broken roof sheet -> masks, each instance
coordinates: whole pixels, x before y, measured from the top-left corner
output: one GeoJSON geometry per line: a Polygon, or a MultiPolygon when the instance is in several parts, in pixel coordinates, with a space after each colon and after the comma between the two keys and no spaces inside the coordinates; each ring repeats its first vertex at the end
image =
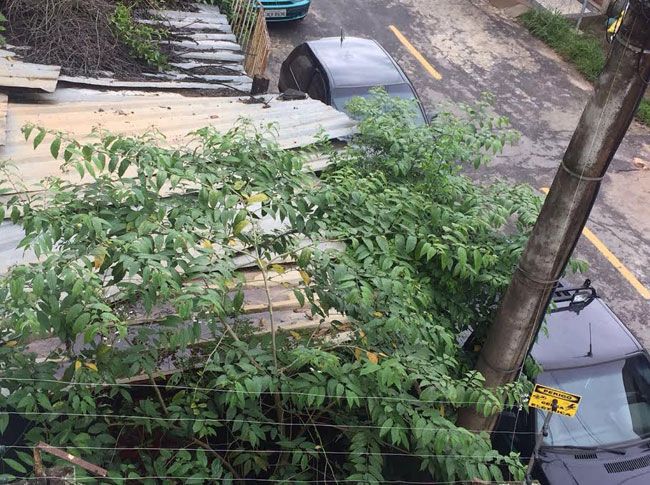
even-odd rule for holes
{"type": "Polygon", "coordinates": [[[23,62],[12,50],[0,50],[0,87],[39,89],[48,92],[53,92],[56,88],[60,71],[60,66],[55,66],[23,62]]]}
{"type": "MultiPolygon", "coordinates": [[[[29,123],[46,128],[70,133],[82,143],[89,139],[92,128],[98,128],[118,134],[137,135],[154,129],[165,135],[167,143],[172,146],[188,144],[188,133],[206,126],[211,126],[221,132],[229,131],[242,118],[248,119],[257,127],[264,128],[273,123],[277,132],[276,140],[282,148],[298,148],[314,143],[323,130],[331,139],[352,135],[355,130],[355,123],[346,115],[318,101],[313,100],[281,101],[270,95],[262,97],[268,104],[252,103],[249,97],[185,97],[177,94],[155,93],[94,93],[78,96],[85,98],[78,101],[57,101],[50,103],[34,103],[30,104],[9,102],[7,113],[6,146],[0,146],[0,160],[10,159],[22,176],[27,189],[35,190],[39,181],[48,176],[67,176],[60,171],[60,161],[52,159],[47,144],[43,144],[35,151],[30,143],[26,143],[20,128],[29,123]]],[[[63,89],[57,92],[57,99],[69,99],[63,89]]]]}
{"type": "MultiPolygon", "coordinates": [[[[276,331],[290,331],[323,328],[328,327],[332,321],[345,321],[346,317],[334,311],[326,318],[311,314],[310,303],[300,304],[294,293],[294,289],[299,288],[302,278],[298,270],[288,264],[285,274],[267,277],[269,294],[267,298],[263,275],[258,269],[243,270],[239,273],[244,279],[243,289],[244,299],[241,318],[229,323],[234,326],[248,322],[256,333],[271,333],[271,318],[269,305],[273,311],[273,318],[276,331]]],[[[170,305],[163,305],[154,308],[150,314],[145,314],[140,307],[130,312],[131,318],[127,323],[127,338],[121,338],[118,334],[108,343],[116,348],[129,347],[129,340],[143,327],[156,328],[162,319],[175,311],[170,305]]],[[[36,353],[40,358],[44,358],[62,346],[61,342],[56,336],[33,341],[28,347],[29,351],[36,353]]],[[[215,340],[223,329],[217,329],[217,337],[205,322],[199,322],[201,327],[198,344],[215,340]]],[[[172,360],[158,369],[163,371],[175,369],[172,360]]],[[[85,346],[81,335],[76,345],[80,347],[85,346]]],[[[179,327],[189,327],[193,322],[179,323],[179,327]]],[[[124,376],[131,380],[139,376],[124,376]]]]}

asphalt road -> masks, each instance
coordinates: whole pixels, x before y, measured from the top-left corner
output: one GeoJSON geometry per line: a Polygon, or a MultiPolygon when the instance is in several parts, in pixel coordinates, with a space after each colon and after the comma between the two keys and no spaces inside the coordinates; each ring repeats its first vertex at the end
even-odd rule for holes
{"type": "MultiPolygon", "coordinates": [[[[508,15],[508,11],[494,7],[512,6],[513,0],[410,0],[314,0],[308,17],[299,22],[272,25],[270,31],[273,47],[270,69],[272,91],[277,88],[277,77],[280,64],[296,45],[306,40],[328,36],[339,36],[341,27],[347,35],[375,38],[388,50],[408,74],[419,93],[427,110],[437,110],[443,103],[476,101],[484,91],[496,95],[496,112],[509,117],[514,127],[522,133],[522,140],[473,176],[486,182],[497,178],[528,183],[537,188],[549,186],[591,91],[590,85],[573,69],[508,15]],[[388,28],[393,24],[442,77],[436,80],[388,28]]],[[[578,281],[588,276],[600,294],[645,346],[650,349],[650,216],[650,130],[634,122],[614,158],[587,226],[591,230],[592,242],[582,237],[575,255],[589,262],[590,270],[573,280],[578,281]]]]}

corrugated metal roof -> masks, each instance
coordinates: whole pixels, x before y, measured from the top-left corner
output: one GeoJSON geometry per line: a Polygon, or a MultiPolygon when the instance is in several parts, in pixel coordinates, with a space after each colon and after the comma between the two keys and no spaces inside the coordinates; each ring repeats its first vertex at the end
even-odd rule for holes
{"type": "Polygon", "coordinates": [[[22,61],[16,53],[10,50],[2,50],[0,53],[0,86],[6,87],[39,89],[48,92],[53,92],[56,88],[60,70],[60,66],[55,66],[30,63],[22,61]]]}
{"type": "MultiPolygon", "coordinates": [[[[36,151],[24,139],[20,128],[29,122],[50,129],[69,132],[81,142],[88,140],[92,128],[96,127],[120,134],[132,135],[141,134],[154,128],[164,134],[170,145],[187,144],[187,133],[202,127],[211,126],[220,131],[224,132],[232,128],[241,117],[251,120],[255,126],[264,127],[271,123],[276,125],[278,143],[284,148],[302,147],[313,143],[322,129],[332,138],[348,136],[354,132],[355,124],[348,116],[316,100],[280,101],[271,96],[264,97],[268,102],[268,107],[260,103],[251,104],[248,98],[190,97],[164,93],[95,93],[82,100],[32,104],[9,102],[7,116],[6,145],[0,147],[0,159],[11,159],[16,166],[28,189],[37,189],[38,182],[48,176],[73,176],[62,174],[59,168],[60,162],[52,159],[47,144],[43,144],[36,151]]],[[[69,99],[62,89],[56,93],[63,99],[69,99]]]]}
{"type": "Polygon", "coordinates": [[[215,89],[232,88],[248,93],[252,86],[252,79],[243,73],[244,54],[229,24],[226,16],[220,13],[217,7],[195,4],[192,11],[148,10],[149,18],[137,18],[137,22],[164,28],[171,34],[170,38],[158,42],[171,48],[172,58],[197,59],[210,60],[198,66],[194,63],[174,62],[170,65],[175,69],[156,73],[144,74],[145,79],[135,81],[115,78],[112,73],[99,76],[61,76],[59,80],[71,83],[98,86],[133,88],[172,89],[215,89]],[[185,64],[194,64],[189,67],[185,64]]]}
{"type": "MultiPolygon", "coordinates": [[[[314,329],[320,326],[325,329],[333,320],[346,321],[346,317],[333,311],[327,318],[312,315],[309,303],[302,307],[292,291],[299,286],[302,279],[299,272],[288,266],[287,272],[281,275],[274,274],[272,279],[267,279],[273,314],[273,321],[276,331],[314,329]]],[[[256,333],[269,333],[271,329],[271,316],[262,273],[257,269],[240,272],[245,280],[244,289],[244,304],[239,322],[248,321],[256,333]]],[[[155,328],[158,322],[174,310],[169,306],[163,305],[153,309],[151,313],[147,315],[137,309],[132,313],[131,319],[128,323],[127,340],[116,336],[110,344],[117,348],[124,348],[128,346],[128,340],[135,335],[139,327],[148,326],[155,328]]],[[[48,338],[32,342],[28,347],[29,351],[36,353],[41,359],[62,346],[59,338],[48,338]]],[[[214,335],[206,323],[201,323],[199,343],[214,340],[214,335]]],[[[80,347],[84,345],[82,336],[75,345],[80,347]]],[[[173,370],[173,366],[168,367],[164,366],[158,370],[173,370]]],[[[136,376],[124,376],[133,380],[136,376]]],[[[218,329],[217,336],[222,332],[218,329]]],[[[236,325],[233,320],[230,325],[236,325]]],[[[188,321],[187,326],[193,325],[188,321]]]]}

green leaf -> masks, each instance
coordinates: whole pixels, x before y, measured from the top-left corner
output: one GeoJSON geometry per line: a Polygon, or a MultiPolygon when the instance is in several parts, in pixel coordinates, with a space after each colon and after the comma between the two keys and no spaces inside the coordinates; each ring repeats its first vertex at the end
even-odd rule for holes
{"type": "Polygon", "coordinates": [[[35,149],[41,144],[45,137],[46,133],[47,133],[45,129],[39,127],[39,131],[33,141],[33,148],[35,149]]]}
{"type": "Polygon", "coordinates": [[[32,281],[32,290],[33,294],[37,297],[40,297],[43,293],[45,285],[45,283],[43,275],[39,273],[39,274],[35,275],[35,276],[32,281]]]}
{"type": "Polygon", "coordinates": [[[392,419],[390,418],[389,418],[385,420],[380,429],[379,436],[382,437],[384,436],[391,431],[392,428],[394,423],[392,419]]]}
{"type": "Polygon", "coordinates": [[[407,254],[410,254],[415,248],[417,243],[417,239],[413,236],[409,235],[406,241],[406,246],[405,250],[407,254]]]}
{"type": "Polygon", "coordinates": [[[301,252],[297,260],[297,264],[302,268],[305,268],[309,263],[311,259],[312,255],[312,251],[310,248],[306,248],[301,251],[301,252]]]}
{"type": "Polygon", "coordinates": [[[29,124],[22,127],[22,131],[26,141],[28,140],[35,126],[31,124],[29,124]]]}
{"type": "Polygon", "coordinates": [[[11,468],[19,473],[23,473],[23,474],[27,473],[27,469],[21,464],[17,461],[10,458],[4,457],[1,459],[11,468]]]}
{"type": "Polygon", "coordinates": [[[461,266],[466,266],[467,262],[467,253],[465,248],[461,246],[460,245],[457,249],[457,254],[458,260],[461,266]]]}
{"type": "Polygon", "coordinates": [[[129,159],[125,157],[121,162],[118,169],[118,177],[122,177],[130,165],[130,161],[129,159]]]}
{"type": "Polygon", "coordinates": [[[0,435],[4,433],[9,423],[9,414],[5,412],[0,412],[0,435]]]}
{"type": "Polygon", "coordinates": [[[302,291],[299,290],[301,289],[295,288],[294,287],[293,292],[294,294],[299,303],[300,307],[303,307],[305,303],[305,297],[302,291]]]}
{"type": "Polygon", "coordinates": [[[58,158],[61,143],[61,139],[58,135],[53,141],[50,146],[50,152],[52,156],[54,159],[58,158]]]}
{"type": "Polygon", "coordinates": [[[236,236],[240,235],[241,233],[250,223],[248,220],[244,219],[236,224],[233,228],[233,235],[236,236]]]}

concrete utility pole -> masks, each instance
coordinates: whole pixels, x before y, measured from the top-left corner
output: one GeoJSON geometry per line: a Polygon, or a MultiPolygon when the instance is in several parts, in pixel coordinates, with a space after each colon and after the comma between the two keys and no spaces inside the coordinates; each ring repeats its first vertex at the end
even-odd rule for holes
{"type": "MultiPolygon", "coordinates": [[[[636,109],[645,92],[650,73],[650,23],[650,0],[631,0],[630,6],[612,47],[612,51],[596,84],[594,92],[583,113],[565,154],[512,280],[502,300],[484,346],[481,351],[476,368],[484,375],[486,388],[496,388],[516,379],[545,314],[552,290],[564,270],[583,229],[597,195],[602,180],[613,157],[632,120],[636,109]]],[[[497,416],[483,417],[470,408],[461,409],[458,424],[468,429],[491,431],[497,416]]]]}

